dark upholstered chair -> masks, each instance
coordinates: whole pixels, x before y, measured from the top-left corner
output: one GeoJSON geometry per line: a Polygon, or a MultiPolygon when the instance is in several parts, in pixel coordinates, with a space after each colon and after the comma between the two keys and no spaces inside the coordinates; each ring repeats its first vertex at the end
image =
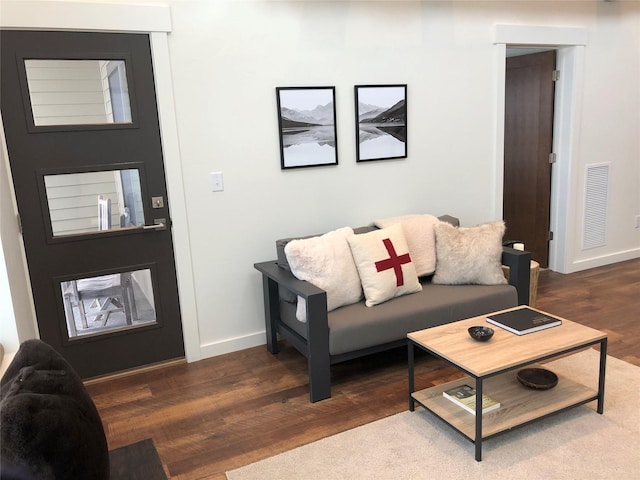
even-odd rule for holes
{"type": "Polygon", "coordinates": [[[108,480],[109,476],[109,454],[103,426],[97,410],[80,378],[64,358],[49,345],[39,340],[28,340],[22,344],[0,382],[0,475],[2,479],[108,480]]]}

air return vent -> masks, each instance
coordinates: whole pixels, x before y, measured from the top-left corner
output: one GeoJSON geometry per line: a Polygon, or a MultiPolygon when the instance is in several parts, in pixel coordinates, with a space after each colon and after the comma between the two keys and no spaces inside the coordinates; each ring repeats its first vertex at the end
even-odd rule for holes
{"type": "Polygon", "coordinates": [[[587,249],[606,245],[606,232],[608,201],[609,183],[609,175],[610,163],[604,164],[596,164],[587,166],[586,174],[585,193],[584,227],[583,234],[583,249],[587,249]]]}

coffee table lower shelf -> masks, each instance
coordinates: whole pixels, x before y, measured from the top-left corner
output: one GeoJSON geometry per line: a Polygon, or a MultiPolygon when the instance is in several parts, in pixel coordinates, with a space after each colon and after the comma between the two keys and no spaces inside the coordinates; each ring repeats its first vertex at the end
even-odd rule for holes
{"type": "MultiPolygon", "coordinates": [[[[535,390],[524,387],[518,381],[514,370],[483,380],[483,391],[502,404],[499,408],[482,415],[482,440],[505,431],[551,414],[598,399],[598,392],[561,375],[556,387],[548,390],[535,390]]],[[[467,376],[448,383],[432,387],[412,393],[412,398],[423,407],[432,412],[473,441],[476,441],[476,417],[443,396],[442,392],[458,385],[466,384],[475,387],[475,380],[467,376]]]]}

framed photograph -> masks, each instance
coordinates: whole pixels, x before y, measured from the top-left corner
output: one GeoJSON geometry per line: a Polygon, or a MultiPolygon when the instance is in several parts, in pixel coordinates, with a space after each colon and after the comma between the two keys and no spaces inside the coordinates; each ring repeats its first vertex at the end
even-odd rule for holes
{"type": "Polygon", "coordinates": [[[281,169],[331,165],[338,165],[335,102],[335,87],[276,87],[281,158],[281,169]]]}
{"type": "Polygon", "coordinates": [[[356,162],[403,158],[407,158],[407,109],[406,104],[407,84],[402,85],[367,85],[355,86],[356,138],[356,162]]]}

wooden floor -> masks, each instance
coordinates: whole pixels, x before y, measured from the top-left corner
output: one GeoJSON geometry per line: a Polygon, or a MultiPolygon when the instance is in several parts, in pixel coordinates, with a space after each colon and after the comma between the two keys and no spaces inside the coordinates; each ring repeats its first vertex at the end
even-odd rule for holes
{"type": "MultiPolygon", "coordinates": [[[[331,399],[312,404],[308,400],[305,359],[284,342],[281,352],[275,356],[268,353],[265,347],[257,347],[189,364],[180,364],[92,384],[87,387],[103,417],[110,449],[148,438],[153,439],[169,477],[179,479],[225,479],[224,472],[345,430],[406,410],[407,406],[406,352],[401,349],[334,366],[332,371],[333,395],[331,399]]],[[[640,258],[608,266],[568,275],[545,271],[540,274],[537,307],[607,332],[609,336],[609,354],[640,367],[640,258]]],[[[456,378],[457,371],[426,355],[420,355],[416,363],[417,389],[456,378]]]]}

